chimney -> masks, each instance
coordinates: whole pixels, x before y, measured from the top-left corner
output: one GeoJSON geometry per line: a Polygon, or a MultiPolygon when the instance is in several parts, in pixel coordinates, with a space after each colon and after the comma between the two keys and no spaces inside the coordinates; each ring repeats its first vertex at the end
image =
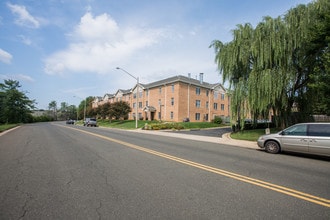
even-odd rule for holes
{"type": "Polygon", "coordinates": [[[203,74],[205,73],[200,73],[199,77],[200,75],[200,84],[203,84],[203,74]]]}

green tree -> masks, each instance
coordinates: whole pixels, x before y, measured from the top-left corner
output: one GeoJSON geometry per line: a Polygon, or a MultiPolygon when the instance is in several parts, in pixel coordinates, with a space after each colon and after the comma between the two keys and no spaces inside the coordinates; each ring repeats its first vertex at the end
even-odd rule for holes
{"type": "Polygon", "coordinates": [[[57,102],[55,101],[51,101],[48,106],[48,110],[51,112],[53,119],[53,120],[57,120],[57,102]]]}
{"type": "Polygon", "coordinates": [[[75,106],[73,105],[69,105],[69,104],[65,102],[61,102],[61,106],[59,110],[58,116],[60,120],[72,119],[76,119],[77,117],[77,110],[75,106]]]}
{"type": "Polygon", "coordinates": [[[120,101],[118,102],[112,103],[110,106],[110,110],[109,114],[110,118],[114,118],[118,120],[119,119],[125,119],[127,117],[128,113],[132,110],[128,103],[124,101],[120,101]]]}
{"type": "Polygon", "coordinates": [[[74,105],[71,105],[67,106],[67,118],[74,119],[78,118],[77,117],[77,107],[74,105]]]}
{"type": "Polygon", "coordinates": [[[32,118],[31,114],[31,110],[35,108],[34,103],[35,105],[35,100],[31,100],[27,97],[25,92],[19,91],[19,89],[21,86],[18,81],[12,80],[4,80],[4,83],[0,83],[0,123],[22,123],[31,122],[32,118]]]}
{"type": "Polygon", "coordinates": [[[96,112],[97,114],[101,116],[102,119],[106,119],[105,118],[110,116],[110,112],[111,104],[107,102],[107,103],[104,104],[97,107],[96,112]]]}
{"type": "Polygon", "coordinates": [[[89,96],[82,100],[79,105],[77,110],[80,119],[86,117],[93,117],[97,115],[97,110],[92,108],[92,104],[94,100],[94,98],[93,96],[89,96]]]}
{"type": "MultiPolygon", "coordinates": [[[[329,13],[328,1],[322,0],[306,5],[300,5],[292,9],[283,17],[272,18],[267,16],[254,29],[250,24],[240,25],[233,32],[233,40],[227,44],[217,40],[212,43],[210,47],[214,47],[216,54],[215,60],[218,65],[219,70],[223,75],[223,81],[229,81],[231,92],[231,114],[234,119],[238,119],[242,121],[248,114],[255,118],[267,116],[271,109],[278,120],[276,122],[278,126],[284,127],[291,123],[290,118],[294,105],[298,110],[306,115],[310,112],[307,104],[311,95],[315,94],[315,91],[310,90],[309,85],[312,81],[311,79],[316,69],[321,71],[316,73],[318,80],[322,76],[328,76],[329,72],[324,71],[324,63],[321,58],[326,58],[329,43],[328,38],[328,31],[329,23],[324,22],[323,25],[327,28],[320,28],[320,34],[316,34],[314,40],[311,36],[314,24],[320,21],[321,14],[328,15],[329,13]],[[312,46],[313,40],[318,43],[312,46]]],[[[323,93],[326,89],[320,90],[317,91],[323,93]]]]}
{"type": "Polygon", "coordinates": [[[96,115],[96,111],[97,110],[93,109],[92,104],[94,100],[94,97],[90,96],[86,98],[86,118],[87,116],[90,117],[95,117],[96,115]]]}
{"type": "Polygon", "coordinates": [[[311,61],[315,60],[315,62],[311,62],[311,69],[313,69],[313,73],[310,76],[310,80],[308,83],[308,89],[306,99],[310,100],[306,104],[306,108],[312,112],[316,114],[325,114],[330,115],[330,51],[329,47],[330,41],[330,2],[326,0],[319,0],[312,5],[314,13],[312,14],[313,18],[316,22],[310,28],[309,40],[308,49],[308,53],[316,57],[311,61]]]}

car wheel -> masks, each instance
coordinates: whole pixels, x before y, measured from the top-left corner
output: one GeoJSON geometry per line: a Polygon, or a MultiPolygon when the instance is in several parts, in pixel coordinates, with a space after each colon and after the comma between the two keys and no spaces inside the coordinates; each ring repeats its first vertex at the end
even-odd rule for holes
{"type": "Polygon", "coordinates": [[[274,141],[269,141],[265,144],[265,148],[266,152],[274,154],[276,154],[280,152],[280,147],[278,143],[274,141]]]}

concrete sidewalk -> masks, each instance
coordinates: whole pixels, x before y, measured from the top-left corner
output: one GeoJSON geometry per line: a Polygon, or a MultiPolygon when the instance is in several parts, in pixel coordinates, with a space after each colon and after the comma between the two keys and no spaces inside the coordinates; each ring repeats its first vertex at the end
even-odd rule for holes
{"type": "Polygon", "coordinates": [[[224,134],[221,138],[219,137],[213,137],[197,135],[186,134],[178,133],[164,131],[146,130],[139,129],[135,130],[129,130],[133,132],[138,132],[147,134],[163,136],[179,138],[193,140],[207,142],[222,144],[235,146],[240,147],[255,149],[260,149],[257,145],[257,143],[252,141],[236,140],[231,138],[229,133],[224,134]]]}

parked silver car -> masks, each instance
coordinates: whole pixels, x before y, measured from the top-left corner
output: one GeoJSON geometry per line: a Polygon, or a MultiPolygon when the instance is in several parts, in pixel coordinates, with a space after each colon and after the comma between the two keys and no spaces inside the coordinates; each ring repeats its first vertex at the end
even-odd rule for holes
{"type": "Polygon", "coordinates": [[[97,124],[97,120],[94,118],[86,118],[83,124],[85,126],[90,127],[88,126],[93,127],[97,127],[98,125],[97,124]]]}
{"type": "Polygon", "coordinates": [[[271,153],[278,153],[282,151],[298,152],[310,154],[330,156],[330,123],[300,123],[287,128],[280,132],[273,134],[264,135],[260,136],[257,142],[259,147],[265,149],[266,152],[271,153]]]}

